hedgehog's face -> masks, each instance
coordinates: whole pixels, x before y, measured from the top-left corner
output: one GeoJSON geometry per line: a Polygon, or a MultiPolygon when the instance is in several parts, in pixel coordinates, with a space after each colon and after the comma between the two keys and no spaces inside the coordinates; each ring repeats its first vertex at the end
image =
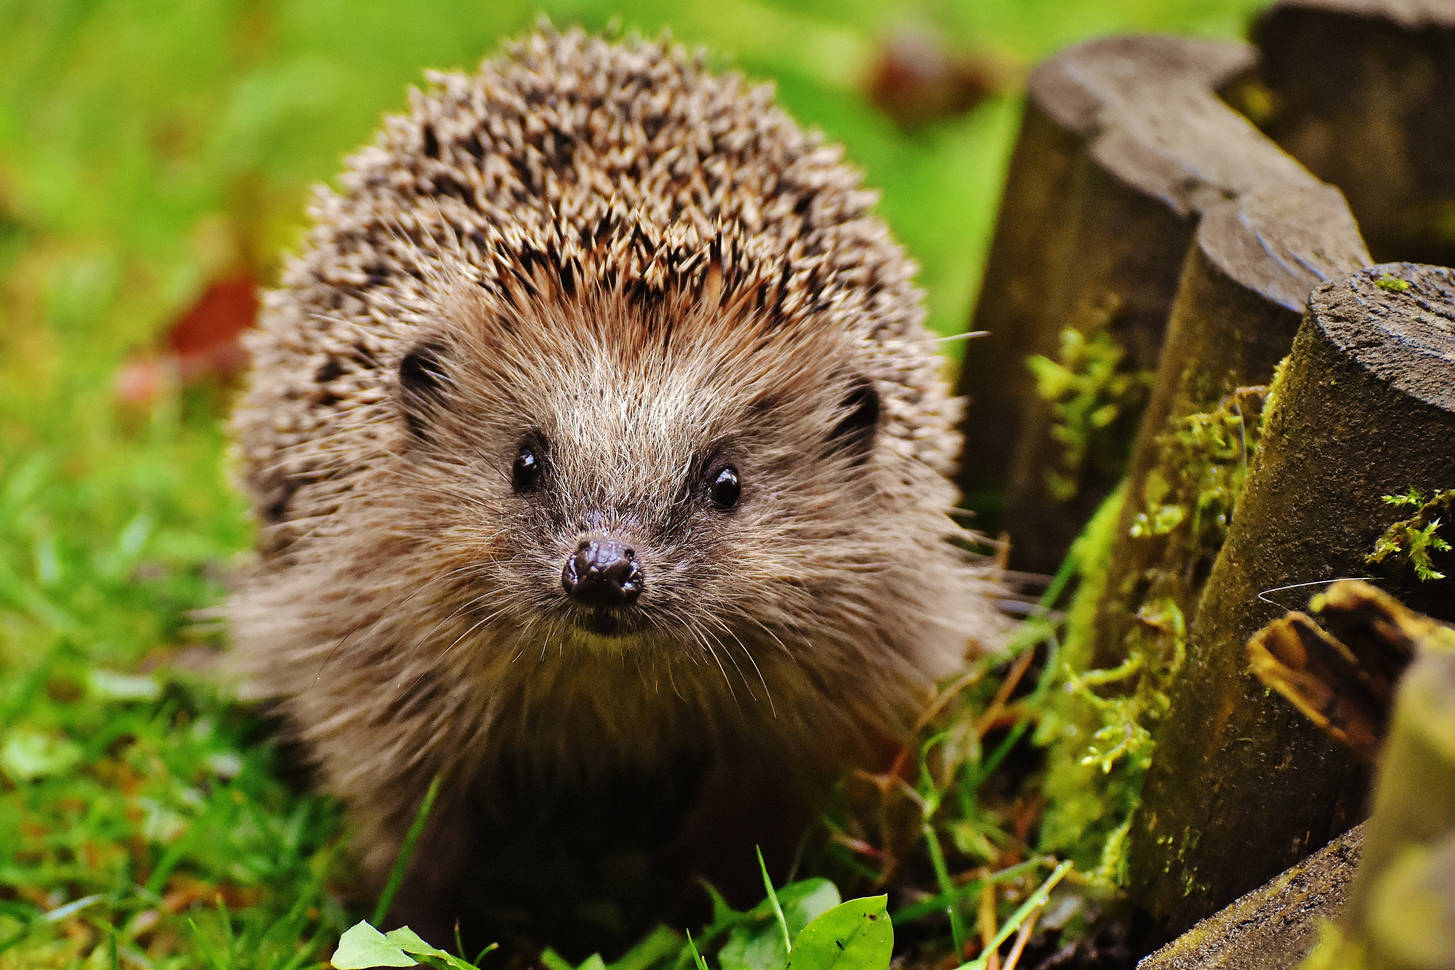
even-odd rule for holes
{"type": "Polygon", "coordinates": [[[761,360],[696,352],[686,361],[666,350],[619,352],[564,333],[548,354],[495,347],[489,354],[455,339],[424,341],[403,358],[399,372],[406,459],[432,469],[427,481],[452,480],[451,495],[427,514],[449,522],[428,541],[450,544],[440,557],[470,579],[458,594],[517,636],[521,649],[607,652],[672,651],[718,679],[720,661],[752,672],[765,651],[790,651],[794,665],[805,662],[792,643],[835,633],[848,641],[870,624],[885,585],[882,566],[902,558],[889,552],[898,537],[885,534],[883,475],[892,473],[878,437],[881,400],[871,380],[844,368],[842,344],[787,356],[778,347],[761,360]]]}

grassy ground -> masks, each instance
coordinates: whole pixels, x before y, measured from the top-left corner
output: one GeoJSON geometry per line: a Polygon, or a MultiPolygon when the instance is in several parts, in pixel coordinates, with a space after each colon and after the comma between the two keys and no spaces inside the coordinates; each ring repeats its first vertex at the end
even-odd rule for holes
{"type": "MultiPolygon", "coordinates": [[[[305,187],[334,173],[340,154],[363,141],[424,67],[469,65],[536,16],[533,4],[434,0],[398,7],[335,1],[0,0],[0,533],[0,967],[301,967],[321,965],[343,929],[357,918],[334,900],[342,835],[334,806],[285,785],[258,719],[195,671],[224,638],[200,611],[221,599],[226,572],[250,542],[241,501],[227,489],[220,424],[227,395],[216,388],[164,389],[145,406],[119,404],[114,384],[127,355],[149,348],[210,281],[242,269],[269,278],[279,252],[297,240],[305,187]]],[[[901,26],[930,30],[955,49],[980,49],[1022,64],[1088,34],[1142,28],[1236,35],[1253,0],[987,0],[890,8],[872,0],[808,0],[791,9],[752,0],[646,0],[620,21],[653,33],[663,26],[754,76],[774,79],[792,112],[842,141],[884,193],[883,212],[920,262],[935,327],[953,333],[965,321],[1016,116],[1013,98],[995,98],[976,112],[906,136],[866,103],[861,84],[883,36],[901,26]]],[[[569,0],[548,9],[553,20],[602,27],[619,11],[604,0],[569,0]]]]}

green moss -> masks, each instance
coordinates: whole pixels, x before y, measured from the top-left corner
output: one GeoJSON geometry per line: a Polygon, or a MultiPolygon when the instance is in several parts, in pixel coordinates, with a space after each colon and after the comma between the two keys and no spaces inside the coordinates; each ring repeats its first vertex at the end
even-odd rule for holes
{"type": "Polygon", "coordinates": [[[1393,507],[1415,509],[1411,515],[1391,524],[1376,542],[1373,550],[1364,558],[1367,565],[1379,564],[1392,557],[1405,561],[1421,581],[1436,581],[1446,578],[1446,574],[1435,568],[1430,554],[1451,551],[1451,543],[1438,533],[1443,522],[1435,513],[1441,510],[1449,512],[1455,504],[1455,489],[1448,489],[1435,493],[1426,499],[1420,491],[1412,487],[1404,493],[1382,496],[1383,502],[1393,507]]]}
{"type": "Polygon", "coordinates": [[[1263,406],[1259,417],[1258,428],[1260,437],[1266,426],[1268,418],[1275,410],[1281,396],[1283,384],[1291,356],[1285,356],[1277,365],[1263,395],[1263,406]]]}
{"type": "Polygon", "coordinates": [[[1062,659],[1073,668],[1083,667],[1091,660],[1092,644],[1088,633],[1092,630],[1097,606],[1104,593],[1116,531],[1125,495],[1124,486],[1120,486],[1107,497],[1069,550],[1068,558],[1074,562],[1078,586],[1067,614],[1062,659]]]}
{"type": "Polygon", "coordinates": [[[1228,95],[1229,102],[1260,128],[1265,128],[1276,119],[1281,109],[1280,100],[1276,92],[1261,80],[1249,79],[1238,83],[1228,95]]]}
{"type": "Polygon", "coordinates": [[[1042,825],[1041,849],[1070,856],[1109,886],[1122,885],[1126,872],[1124,840],[1154,748],[1153,730],[1169,708],[1168,690],[1185,662],[1189,619],[1203,576],[1222,544],[1261,432],[1265,388],[1241,388],[1209,410],[1181,417],[1159,440],[1158,470],[1147,477],[1129,531],[1133,538],[1162,544],[1154,566],[1116,590],[1106,589],[1121,508],[1120,492],[1105,504],[1072,553],[1078,557],[1081,584],[1069,612],[1059,685],[1036,738],[1048,749],[1045,790],[1049,803],[1042,825]],[[1097,655],[1098,615],[1112,598],[1131,617],[1118,652],[1120,663],[1100,669],[1090,667],[1097,655]]]}
{"type": "Polygon", "coordinates": [[[1242,388],[1224,398],[1214,410],[1186,415],[1159,442],[1161,454],[1153,471],[1147,476],[1143,488],[1143,508],[1135,515],[1130,529],[1132,537],[1170,536],[1181,533],[1173,548],[1197,555],[1215,555],[1225,538],[1237,498],[1247,474],[1248,461],[1261,435],[1265,387],[1242,388]],[[1164,470],[1171,470],[1172,480],[1165,477],[1164,470]]]}
{"type": "Polygon", "coordinates": [[[1126,351],[1109,332],[1121,305],[1119,299],[1109,295],[1085,308],[1073,325],[1061,330],[1056,359],[1036,354],[1026,360],[1035,379],[1037,394],[1051,406],[1053,414],[1052,436],[1062,447],[1061,460],[1047,471],[1047,482],[1052,496],[1063,503],[1075,497],[1087,470],[1095,466],[1115,472],[1123,467],[1131,433],[1128,422],[1142,411],[1153,374],[1126,366],[1126,351]]]}
{"type": "Polygon", "coordinates": [[[1065,667],[1061,690],[1045,719],[1046,731],[1039,737],[1051,746],[1045,790],[1051,803],[1043,820],[1041,849],[1066,854],[1093,872],[1094,878],[1110,886],[1122,885],[1126,877],[1125,838],[1154,749],[1151,730],[1169,708],[1168,689],[1186,654],[1186,629],[1181,610],[1170,599],[1146,605],[1138,614],[1133,646],[1126,660],[1115,667],[1078,672],[1065,667]]]}
{"type": "Polygon", "coordinates": [[[1409,290],[1412,284],[1408,281],[1388,274],[1385,274],[1376,281],[1376,285],[1383,290],[1391,292],[1403,292],[1409,290]]]}
{"type": "Polygon", "coordinates": [[[1134,683],[1142,674],[1140,661],[1107,671],[1087,671],[1093,651],[1092,637],[1098,604],[1102,601],[1124,494],[1121,487],[1105,500],[1069,554],[1077,562],[1078,588],[1067,614],[1066,631],[1055,688],[1049,695],[1033,741],[1048,750],[1046,774],[1041,787],[1048,804],[1041,821],[1040,848],[1070,858],[1095,881],[1106,886],[1119,885],[1125,878],[1124,844],[1129,816],[1140,790],[1140,780],[1150,748],[1138,720],[1135,693],[1101,695],[1100,689],[1134,683]]]}

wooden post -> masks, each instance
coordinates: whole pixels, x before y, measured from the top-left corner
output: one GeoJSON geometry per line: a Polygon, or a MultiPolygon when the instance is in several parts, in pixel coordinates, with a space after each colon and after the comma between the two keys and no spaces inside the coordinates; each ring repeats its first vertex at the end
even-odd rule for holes
{"type": "Polygon", "coordinates": [[[1258,80],[1236,85],[1229,96],[1253,116],[1272,137],[1319,176],[1343,188],[1376,257],[1455,265],[1455,4],[1445,0],[1280,0],[1265,13],[1252,32],[1260,53],[1258,80]]]}
{"type": "Polygon", "coordinates": [[[1017,436],[1017,417],[1023,408],[1031,380],[1025,361],[1040,330],[1047,296],[1041,281],[1053,279],[1062,259],[1045,227],[1058,219],[1068,204],[1081,141],[1075,130],[1054,120],[1033,95],[1028,96],[1017,142],[1011,160],[997,224],[971,329],[983,332],[964,353],[958,391],[970,398],[969,435],[958,478],[968,506],[979,513],[978,527],[992,533],[1003,526],[1003,492],[1017,436]]]}
{"type": "Polygon", "coordinates": [[[1382,497],[1412,492],[1430,497],[1455,486],[1455,270],[1393,263],[1366,269],[1315,290],[1266,423],[1263,443],[1189,632],[1186,662],[1172,688],[1131,835],[1129,900],[1148,914],[1165,939],[1261,883],[1349,826],[1362,814],[1367,778],[1350,756],[1249,676],[1243,646],[1254,631],[1308,595],[1308,587],[1279,594],[1291,586],[1369,574],[1413,608],[1446,620],[1455,614],[1455,579],[1421,580],[1409,557],[1389,556],[1372,566],[1365,559],[1404,511],[1382,497]]]}
{"type": "Polygon", "coordinates": [[[1214,91],[1251,68],[1251,51],[1244,45],[1165,37],[1135,36],[1089,41],[1041,63],[1030,78],[1026,116],[1010,174],[972,328],[990,333],[968,346],[959,390],[970,399],[961,483],[987,531],[1003,526],[1011,533],[1013,565],[1036,571],[1052,571],[1091,512],[1120,478],[1160,350],[1167,314],[1199,213],[1232,197],[1262,188],[1316,186],[1318,181],[1215,96],[1214,91]],[[1063,398],[1049,401],[1030,378],[1028,360],[1043,357],[1041,379],[1048,385],[1061,378],[1063,398]],[[1009,496],[1003,519],[986,502],[993,495],[1009,496]]]}
{"type": "Polygon", "coordinates": [[[1153,391],[1129,467],[1126,498],[1115,536],[1104,594],[1097,607],[1093,667],[1108,668],[1124,662],[1143,628],[1139,618],[1145,606],[1162,616],[1175,609],[1185,625],[1193,622],[1197,598],[1221,544],[1261,422],[1263,388],[1291,347],[1311,290],[1322,281],[1346,274],[1371,262],[1339,190],[1321,184],[1250,192],[1207,209],[1184,266],[1153,391]]]}

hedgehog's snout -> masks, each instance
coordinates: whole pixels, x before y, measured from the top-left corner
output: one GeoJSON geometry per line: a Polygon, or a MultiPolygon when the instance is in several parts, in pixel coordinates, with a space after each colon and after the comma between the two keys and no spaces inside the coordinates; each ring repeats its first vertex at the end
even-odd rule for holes
{"type": "Polygon", "coordinates": [[[628,606],[636,601],[644,588],[644,574],[633,550],[617,539],[602,537],[589,537],[582,540],[574,554],[568,557],[562,571],[562,585],[567,595],[582,605],[595,609],[628,606]]]}

